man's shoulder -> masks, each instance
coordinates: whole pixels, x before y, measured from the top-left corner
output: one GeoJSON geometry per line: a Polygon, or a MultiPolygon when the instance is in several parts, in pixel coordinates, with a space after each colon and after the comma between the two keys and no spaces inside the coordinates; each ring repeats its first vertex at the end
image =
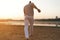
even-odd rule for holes
{"type": "Polygon", "coordinates": [[[24,8],[28,6],[26,5],[25,5],[24,8]]]}
{"type": "Polygon", "coordinates": [[[29,3],[32,5],[34,5],[34,3],[29,3]]]}

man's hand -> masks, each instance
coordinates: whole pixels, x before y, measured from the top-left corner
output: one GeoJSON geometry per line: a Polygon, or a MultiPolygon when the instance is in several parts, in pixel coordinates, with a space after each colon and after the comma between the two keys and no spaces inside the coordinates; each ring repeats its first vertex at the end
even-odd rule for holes
{"type": "Polygon", "coordinates": [[[38,10],[39,14],[41,11],[39,8],[38,10]]]}

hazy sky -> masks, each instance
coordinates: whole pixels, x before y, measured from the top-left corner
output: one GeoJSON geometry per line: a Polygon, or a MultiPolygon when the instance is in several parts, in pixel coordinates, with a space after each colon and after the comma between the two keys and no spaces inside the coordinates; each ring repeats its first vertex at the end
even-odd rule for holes
{"type": "MultiPolygon", "coordinates": [[[[11,19],[9,18],[16,19],[23,19],[24,17],[23,9],[25,5],[29,3],[30,0],[0,0],[0,18],[7,19],[11,19]]],[[[41,8],[41,13],[38,13],[37,10],[34,9],[34,14],[35,12],[34,17],[35,18],[40,18],[38,19],[43,18],[55,18],[56,16],[60,17],[60,0],[31,0],[40,10],[41,8]]]]}

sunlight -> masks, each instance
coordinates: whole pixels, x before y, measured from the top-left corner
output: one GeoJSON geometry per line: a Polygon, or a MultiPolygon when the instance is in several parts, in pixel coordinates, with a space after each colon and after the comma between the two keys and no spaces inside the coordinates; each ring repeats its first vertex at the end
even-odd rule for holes
{"type": "Polygon", "coordinates": [[[12,0],[3,0],[1,1],[0,2],[0,18],[13,18],[17,16],[18,14],[18,5],[16,1],[12,0]]]}
{"type": "MultiPolygon", "coordinates": [[[[24,19],[24,14],[23,9],[26,4],[29,4],[27,3],[31,0],[0,0],[0,19],[24,19]]],[[[60,10],[59,2],[60,3],[59,1],[56,1],[52,0],[54,1],[50,0],[32,0],[30,1],[34,2],[35,5],[40,9],[41,9],[41,13],[38,13],[34,8],[35,15],[34,13],[34,18],[39,18],[37,19],[44,18],[51,18],[57,16],[59,16],[60,17],[59,13],[60,13],[59,9],[60,10]],[[55,2],[56,2],[56,3],[55,4],[55,2]],[[52,14],[52,15],[51,16],[51,14],[52,14]]]]}

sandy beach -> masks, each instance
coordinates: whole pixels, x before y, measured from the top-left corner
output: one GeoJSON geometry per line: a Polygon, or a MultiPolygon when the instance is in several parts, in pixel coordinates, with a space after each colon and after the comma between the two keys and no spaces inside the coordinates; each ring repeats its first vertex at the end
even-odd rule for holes
{"type": "MultiPolygon", "coordinates": [[[[34,26],[34,30],[33,34],[30,38],[29,40],[60,40],[60,28],[56,27],[52,27],[40,26],[34,26]]],[[[26,40],[24,34],[24,26],[22,25],[0,25],[0,40],[26,40]]]]}

